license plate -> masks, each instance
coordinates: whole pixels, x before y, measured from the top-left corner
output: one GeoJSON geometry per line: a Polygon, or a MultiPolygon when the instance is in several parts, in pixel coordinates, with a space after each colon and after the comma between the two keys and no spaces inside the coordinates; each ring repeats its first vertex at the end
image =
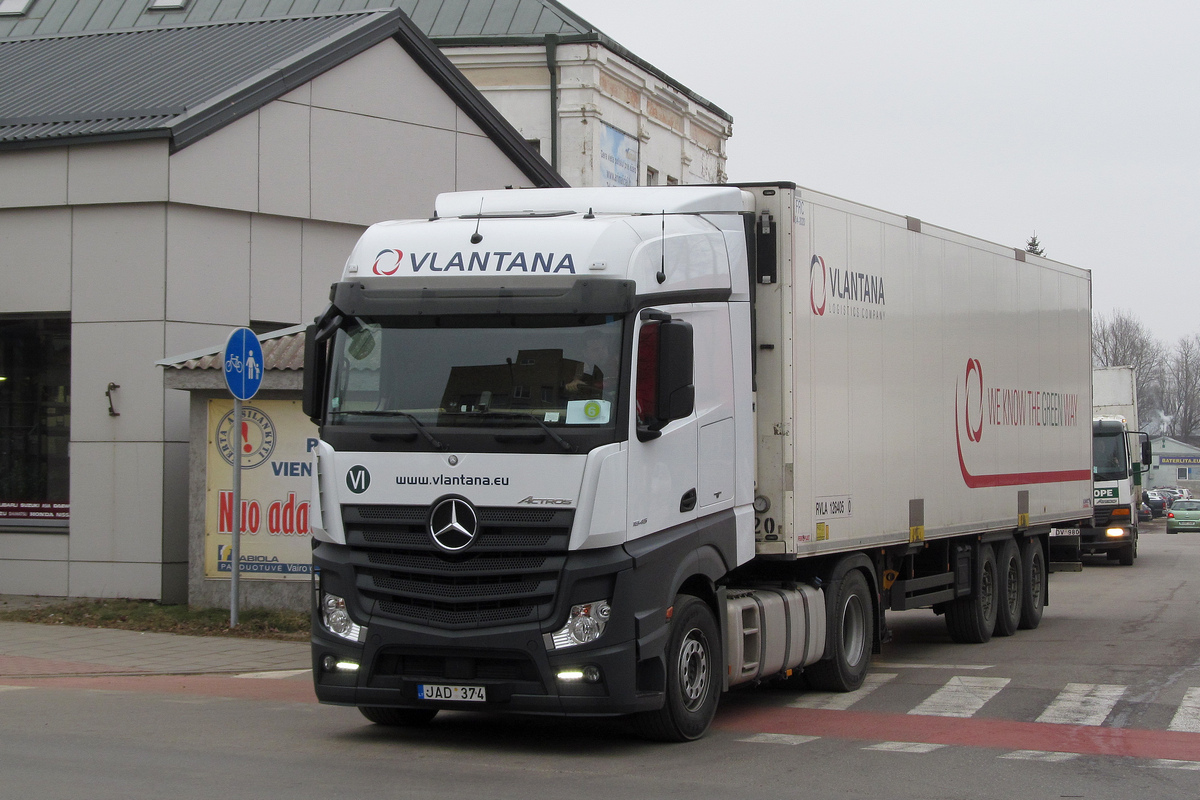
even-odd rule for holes
{"type": "Polygon", "coordinates": [[[425,700],[480,702],[486,702],[486,688],[479,686],[449,685],[435,684],[418,684],[417,689],[418,699],[425,700]]]}
{"type": "Polygon", "coordinates": [[[1056,537],[1075,536],[1079,535],[1079,530],[1071,528],[1064,529],[1062,528],[1051,528],[1049,533],[1051,537],[1056,537]]]}

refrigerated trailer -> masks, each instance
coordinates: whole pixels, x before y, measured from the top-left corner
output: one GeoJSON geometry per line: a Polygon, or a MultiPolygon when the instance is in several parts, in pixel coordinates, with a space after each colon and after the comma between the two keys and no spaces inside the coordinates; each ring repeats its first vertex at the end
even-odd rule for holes
{"type": "Polygon", "coordinates": [[[641,734],[686,741],[706,732],[722,692],[737,684],[802,677],[809,687],[855,690],[887,637],[887,611],[927,607],[944,616],[952,639],[977,643],[1037,626],[1048,598],[1048,533],[1092,516],[1091,454],[1090,277],[1087,271],[785,183],[732,186],[520,190],[441,194],[430,219],[384,222],[367,229],[350,255],[326,312],[306,331],[304,408],[320,429],[313,473],[314,586],[313,676],[320,701],[353,706],[381,724],[424,724],[443,708],[573,715],[628,715],[641,734]]]}

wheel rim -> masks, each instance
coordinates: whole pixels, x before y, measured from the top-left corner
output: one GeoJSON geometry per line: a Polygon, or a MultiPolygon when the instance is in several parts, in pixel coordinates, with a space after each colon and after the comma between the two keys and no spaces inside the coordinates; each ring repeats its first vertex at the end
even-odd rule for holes
{"type": "Polygon", "coordinates": [[[685,708],[690,712],[696,711],[704,701],[709,683],[709,669],[707,645],[703,633],[697,628],[693,628],[685,635],[679,654],[678,667],[680,690],[685,708]]]}
{"type": "Polygon", "coordinates": [[[866,638],[866,617],[861,598],[857,595],[850,595],[843,609],[842,620],[842,635],[843,653],[847,664],[852,667],[857,666],[863,657],[864,645],[866,638]]]}
{"type": "Polygon", "coordinates": [[[1009,616],[1014,617],[1020,608],[1020,594],[1021,590],[1019,565],[1016,558],[1011,558],[1008,563],[1007,574],[1006,578],[1007,590],[1006,594],[1009,616]]]}
{"type": "Polygon", "coordinates": [[[1042,595],[1044,579],[1043,577],[1042,562],[1040,555],[1036,555],[1031,559],[1030,572],[1030,596],[1036,608],[1042,606],[1042,595]]]}
{"type": "Polygon", "coordinates": [[[982,571],[980,586],[980,608],[985,619],[990,618],[993,611],[995,596],[995,579],[994,570],[991,564],[987,562],[982,571]]]}

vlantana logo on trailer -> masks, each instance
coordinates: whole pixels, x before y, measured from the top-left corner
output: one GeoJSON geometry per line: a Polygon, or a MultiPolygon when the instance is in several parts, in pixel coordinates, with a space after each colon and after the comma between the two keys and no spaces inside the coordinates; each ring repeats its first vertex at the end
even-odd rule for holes
{"type": "Polygon", "coordinates": [[[553,252],[495,251],[454,252],[443,261],[438,261],[442,254],[436,252],[419,254],[414,252],[407,253],[398,249],[386,249],[379,252],[372,266],[372,273],[382,276],[392,276],[403,270],[405,274],[417,274],[423,271],[432,273],[453,272],[509,273],[516,272],[526,273],[575,274],[575,265],[572,253],[558,254],[553,252]]]}
{"type": "Polygon", "coordinates": [[[885,304],[884,281],[882,276],[863,272],[854,272],[836,267],[827,267],[823,257],[814,255],[810,264],[810,306],[815,316],[838,315],[861,319],[882,320],[885,316],[885,304]]]}
{"type": "Polygon", "coordinates": [[[960,469],[965,483],[972,488],[1091,480],[1090,470],[1021,470],[987,473],[973,470],[970,462],[996,464],[1000,446],[1022,429],[1076,428],[1079,424],[1079,394],[1024,387],[989,385],[985,381],[983,365],[979,359],[969,358],[966,363],[963,380],[957,383],[955,396],[956,440],[960,469]]]}

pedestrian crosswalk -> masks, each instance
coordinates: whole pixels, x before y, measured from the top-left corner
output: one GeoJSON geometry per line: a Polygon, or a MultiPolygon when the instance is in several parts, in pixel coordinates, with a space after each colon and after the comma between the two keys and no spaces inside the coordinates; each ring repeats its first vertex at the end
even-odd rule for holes
{"type": "Polygon", "coordinates": [[[1126,690],[1126,686],[1101,684],[1070,683],[1064,688],[1050,705],[1037,717],[1036,722],[1088,726],[1101,726],[1126,690]]]}
{"type": "Polygon", "coordinates": [[[1105,750],[1103,728],[1122,729],[1120,736],[1133,735],[1146,746],[1137,751],[1147,767],[1165,769],[1200,770],[1200,736],[1190,740],[1187,734],[1200,734],[1200,687],[1161,687],[1148,695],[1144,686],[1070,682],[1055,687],[1022,685],[1010,678],[973,674],[953,674],[930,683],[922,680],[929,672],[906,672],[905,668],[919,665],[886,664],[899,672],[870,672],[859,690],[845,693],[806,691],[787,702],[787,708],[815,711],[825,716],[796,717],[803,722],[793,726],[777,723],[775,732],[757,734],[740,740],[764,744],[802,745],[822,738],[817,727],[836,739],[842,729],[827,712],[850,712],[860,718],[862,727],[847,738],[864,739],[863,750],[904,754],[929,754],[958,741],[945,733],[950,721],[935,724],[932,718],[955,718],[972,721],[974,741],[986,738],[980,726],[1006,726],[1005,735],[1029,737],[1020,743],[1026,747],[1040,737],[1044,748],[1008,750],[999,758],[1058,763],[1105,750]],[[880,728],[881,719],[894,728],[909,728],[896,714],[929,720],[918,726],[932,732],[928,741],[920,741],[920,733],[912,736],[916,741],[872,741],[860,731],[880,728]],[[1101,742],[1074,752],[1060,752],[1073,748],[1071,728],[1093,730],[1092,742],[1101,742]],[[1170,752],[1152,752],[1163,741],[1170,752]],[[1153,758],[1176,753],[1183,758],[1153,758]],[[1040,736],[1037,731],[1054,731],[1053,735],[1040,736]],[[1160,738],[1148,743],[1146,733],[1160,738]],[[1131,715],[1139,724],[1129,725],[1131,715]]]}

